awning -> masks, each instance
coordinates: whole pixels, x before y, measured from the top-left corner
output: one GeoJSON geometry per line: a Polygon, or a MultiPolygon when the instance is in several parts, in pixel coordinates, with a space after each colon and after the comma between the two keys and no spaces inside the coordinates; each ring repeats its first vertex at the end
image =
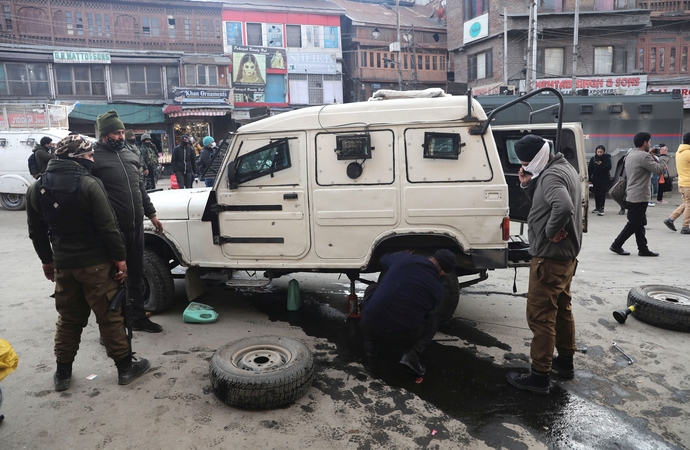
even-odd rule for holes
{"type": "Polygon", "coordinates": [[[181,111],[165,112],[170,117],[200,116],[224,116],[232,111],[229,109],[213,109],[206,108],[202,109],[186,109],[181,111]]]}
{"type": "Polygon", "coordinates": [[[119,116],[123,123],[131,125],[150,124],[165,123],[165,118],[160,105],[113,104],[108,103],[90,104],[85,104],[79,103],[69,115],[69,119],[78,119],[92,121],[96,121],[97,116],[111,110],[117,111],[119,116]]]}

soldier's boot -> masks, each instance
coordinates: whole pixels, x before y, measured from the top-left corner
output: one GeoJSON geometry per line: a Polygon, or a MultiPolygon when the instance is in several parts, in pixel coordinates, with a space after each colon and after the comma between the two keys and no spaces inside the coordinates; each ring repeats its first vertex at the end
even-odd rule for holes
{"type": "Polygon", "coordinates": [[[116,366],[118,371],[118,385],[125,385],[129,384],[139,377],[146,373],[150,367],[150,363],[145,359],[141,359],[137,361],[133,361],[132,354],[129,354],[125,359],[119,362],[116,362],[116,366]]]}
{"type": "Polygon", "coordinates": [[[57,362],[57,369],[53,376],[55,391],[62,391],[66,390],[70,387],[70,383],[72,371],[72,362],[67,363],[63,363],[57,362]]]}

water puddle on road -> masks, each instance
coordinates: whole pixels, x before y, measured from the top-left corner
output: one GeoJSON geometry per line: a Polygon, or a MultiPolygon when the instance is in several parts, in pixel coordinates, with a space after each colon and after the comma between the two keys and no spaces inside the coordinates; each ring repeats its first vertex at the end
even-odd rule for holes
{"type": "MultiPolygon", "coordinates": [[[[345,320],[342,312],[302,292],[302,308],[297,312],[289,312],[286,308],[287,290],[280,288],[269,292],[244,292],[248,300],[272,321],[283,321],[302,329],[307,335],[326,339],[336,346],[316,350],[315,355],[318,365],[320,351],[329,353],[328,368],[341,370],[362,381],[370,377],[378,380],[391,387],[407,390],[465,424],[469,434],[493,448],[528,448],[512,424],[528,429],[536,439],[551,448],[586,449],[618,449],[622,448],[653,449],[675,448],[656,435],[646,431],[647,422],[598,405],[552,383],[551,393],[546,397],[519,391],[507,384],[505,377],[509,369],[498,367],[489,360],[478,357],[474,350],[434,342],[426,350],[423,359],[427,367],[427,372],[421,383],[416,383],[416,377],[404,371],[398,363],[399,355],[390,349],[381,348],[376,361],[371,361],[365,356],[362,346],[362,336],[358,329],[357,321],[345,320]]],[[[445,334],[458,337],[474,345],[497,347],[509,353],[509,346],[478,330],[469,322],[455,319],[441,329],[445,334]]],[[[337,396],[335,391],[327,394],[337,396]]],[[[342,294],[343,302],[347,294],[342,294]]]]}

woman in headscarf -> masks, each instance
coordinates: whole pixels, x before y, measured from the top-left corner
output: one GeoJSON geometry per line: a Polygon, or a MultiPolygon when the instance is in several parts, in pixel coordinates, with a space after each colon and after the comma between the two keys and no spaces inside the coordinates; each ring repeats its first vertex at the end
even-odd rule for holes
{"type": "Polygon", "coordinates": [[[606,149],[602,144],[596,147],[596,154],[591,159],[588,166],[589,179],[593,185],[593,189],[596,207],[592,212],[600,216],[604,216],[604,209],[605,197],[609,187],[611,165],[611,156],[606,153],[606,149]]]}

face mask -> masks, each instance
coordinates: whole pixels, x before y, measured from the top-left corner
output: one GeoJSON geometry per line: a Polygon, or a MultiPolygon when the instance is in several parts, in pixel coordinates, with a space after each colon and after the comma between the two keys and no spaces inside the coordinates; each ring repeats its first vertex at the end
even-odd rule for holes
{"type": "Polygon", "coordinates": [[[216,147],[217,146],[215,142],[214,142],[210,145],[212,146],[210,147],[215,149],[216,147]]]}
{"type": "Polygon", "coordinates": [[[125,145],[125,141],[123,140],[116,140],[109,137],[107,137],[107,145],[112,149],[116,151],[119,151],[123,149],[125,145]]]}

